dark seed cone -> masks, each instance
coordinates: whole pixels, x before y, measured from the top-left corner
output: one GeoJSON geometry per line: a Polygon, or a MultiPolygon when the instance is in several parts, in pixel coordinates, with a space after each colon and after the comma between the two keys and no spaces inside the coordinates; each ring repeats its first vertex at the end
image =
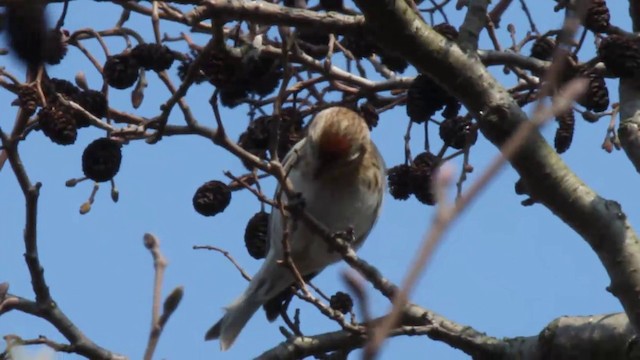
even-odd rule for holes
{"type": "Polygon", "coordinates": [[[350,295],[346,293],[339,291],[332,295],[330,299],[329,304],[332,309],[340,312],[346,314],[352,311],[353,307],[353,301],[350,295]]]}
{"type": "MultiPolygon", "coordinates": [[[[270,146],[271,128],[272,121],[275,121],[273,116],[263,116],[257,118],[250,123],[246,131],[241,134],[238,143],[241,147],[262,159],[265,159],[270,146]]],[[[291,107],[282,109],[281,114],[282,117],[280,122],[278,140],[278,158],[282,160],[289,150],[299,141],[303,138],[302,125],[302,116],[298,110],[291,107]]],[[[249,163],[244,163],[245,167],[252,169],[249,163]]]]}
{"type": "Polygon", "coordinates": [[[27,116],[30,116],[34,114],[36,109],[40,103],[39,97],[37,91],[33,86],[24,85],[19,87],[18,94],[18,98],[15,103],[23,109],[27,116]]]}
{"type": "Polygon", "coordinates": [[[320,6],[323,10],[328,11],[332,11],[341,12],[344,8],[343,0],[320,0],[320,6]]]}
{"type": "Polygon", "coordinates": [[[379,115],[376,110],[374,106],[370,103],[366,102],[358,109],[360,114],[365,120],[370,130],[374,128],[378,125],[379,119],[379,115]]]}
{"type": "Polygon", "coordinates": [[[207,216],[213,216],[224,211],[231,201],[231,191],[227,185],[217,180],[213,180],[206,183],[199,187],[195,193],[193,199],[193,205],[195,210],[202,215],[207,216]]]}
{"type": "Polygon", "coordinates": [[[610,24],[610,13],[605,0],[591,0],[590,4],[587,10],[584,22],[584,26],[591,31],[599,33],[608,31],[610,24]]]}
{"type": "Polygon", "coordinates": [[[411,166],[403,164],[400,164],[389,169],[387,175],[389,192],[395,199],[400,200],[407,200],[412,193],[411,180],[411,166]]]}
{"type": "Polygon", "coordinates": [[[554,50],[556,44],[554,40],[548,37],[538,37],[534,42],[531,49],[531,56],[538,59],[547,61],[552,59],[554,50]]]}
{"type": "MultiPolygon", "coordinates": [[[[261,146],[255,143],[255,139],[251,137],[251,135],[247,130],[240,135],[238,142],[238,145],[248,152],[263,160],[267,159],[267,152],[266,147],[261,146]]],[[[250,163],[242,160],[243,164],[248,170],[252,170],[254,166],[250,163]]]]}
{"type": "Polygon", "coordinates": [[[304,137],[302,130],[303,121],[301,113],[296,109],[292,107],[282,108],[281,114],[282,118],[280,124],[279,134],[278,155],[279,159],[283,159],[292,147],[304,137]]]}
{"type": "Polygon", "coordinates": [[[423,152],[415,157],[412,168],[411,166],[410,179],[412,192],[417,200],[427,205],[435,205],[437,202],[433,187],[433,179],[439,160],[435,155],[427,152],[423,152]]]}
{"type": "Polygon", "coordinates": [[[133,48],[130,55],[137,61],[140,66],[147,70],[153,70],[157,72],[169,69],[175,59],[174,53],[167,46],[154,43],[147,43],[143,44],[139,44],[133,48]]]}
{"type": "Polygon", "coordinates": [[[310,56],[316,59],[322,59],[326,56],[328,51],[329,35],[328,33],[316,28],[298,28],[296,34],[298,40],[298,44],[302,50],[310,56]]]}
{"type": "MultiPolygon", "coordinates": [[[[107,100],[103,93],[93,90],[86,90],[76,95],[73,99],[75,102],[97,118],[102,118],[107,115],[108,107],[107,100]]],[[[77,119],[77,125],[79,128],[89,126],[90,122],[82,114],[78,114],[77,119]]]]}
{"type": "MultiPolygon", "coordinates": [[[[185,80],[187,72],[189,68],[193,62],[193,58],[189,58],[189,59],[181,61],[177,68],[177,73],[180,80],[183,81],[185,80]]],[[[194,84],[200,84],[205,81],[207,81],[207,78],[202,71],[198,68],[194,77],[194,84]]]]}
{"type": "Polygon", "coordinates": [[[65,32],[61,30],[52,29],[47,32],[47,41],[45,45],[45,60],[48,64],[55,65],[60,63],[67,53],[67,37],[65,32]]]}
{"type": "Polygon", "coordinates": [[[569,111],[563,114],[556,117],[556,121],[558,122],[559,126],[556,131],[554,143],[556,151],[560,154],[568,150],[571,144],[573,136],[575,123],[575,119],[573,110],[569,110],[569,111]]]}
{"type": "Polygon", "coordinates": [[[108,138],[99,138],[90,143],[84,151],[82,157],[82,169],[85,176],[96,182],[105,182],[110,180],[118,173],[122,160],[121,143],[108,138]]]}
{"type": "Polygon", "coordinates": [[[456,100],[455,98],[451,97],[447,100],[447,102],[444,109],[441,114],[443,118],[450,118],[458,116],[459,112],[461,108],[461,103],[456,100]]]}
{"type": "Polygon", "coordinates": [[[219,96],[220,102],[224,107],[233,108],[241,104],[243,100],[247,98],[248,95],[246,87],[240,84],[239,86],[228,86],[220,88],[219,96]]]}
{"type": "Polygon", "coordinates": [[[76,86],[67,80],[55,78],[51,78],[47,83],[47,86],[45,87],[45,91],[47,98],[52,99],[56,99],[51,92],[53,92],[61,94],[68,98],[72,98],[76,95],[80,93],[81,90],[76,86]]]}
{"type": "Polygon", "coordinates": [[[261,55],[256,58],[253,58],[248,61],[246,72],[247,81],[249,89],[260,96],[266,96],[274,92],[280,83],[283,73],[282,67],[279,61],[273,58],[263,55],[261,55]]]}
{"type": "Polygon", "coordinates": [[[477,128],[471,121],[471,120],[465,117],[456,116],[452,118],[448,118],[441,122],[439,130],[439,134],[444,143],[453,148],[458,149],[464,149],[468,145],[470,146],[474,145],[477,139],[477,128]]]}
{"type": "Polygon", "coordinates": [[[584,95],[578,99],[578,103],[587,109],[597,112],[602,112],[607,110],[609,106],[609,93],[603,76],[593,71],[587,71],[581,75],[585,77],[590,81],[584,95]]]}
{"type": "Polygon", "coordinates": [[[129,54],[117,54],[119,55],[110,56],[105,63],[103,70],[103,75],[107,83],[111,86],[117,89],[125,89],[130,87],[135,84],[139,76],[140,66],[134,58],[129,54]]]}
{"type": "Polygon", "coordinates": [[[29,64],[34,65],[40,64],[44,60],[48,26],[45,11],[46,2],[42,1],[29,0],[31,1],[12,1],[7,3],[5,12],[6,26],[9,39],[9,43],[14,53],[21,59],[29,64]]]}
{"type": "Polygon", "coordinates": [[[62,145],[69,145],[75,143],[77,136],[77,128],[75,120],[70,109],[56,102],[52,102],[38,112],[38,119],[40,127],[44,134],[48,137],[55,143],[62,145]]]}
{"type": "Polygon", "coordinates": [[[226,51],[215,51],[208,54],[205,53],[202,65],[202,71],[211,83],[215,86],[220,89],[230,86],[239,86],[239,83],[244,81],[244,72],[242,59],[234,54],[226,51]]]}
{"type": "Polygon", "coordinates": [[[345,35],[341,43],[344,47],[350,51],[354,57],[358,59],[367,58],[371,56],[376,50],[378,48],[374,41],[364,34],[362,33],[356,33],[349,35],[345,35]]]}
{"type": "Polygon", "coordinates": [[[602,40],[598,49],[598,54],[600,58],[604,63],[609,71],[618,77],[632,77],[640,71],[640,46],[638,40],[633,39],[618,35],[611,35],[602,40]]]}
{"type": "Polygon", "coordinates": [[[253,120],[254,121],[250,122],[246,132],[249,137],[251,138],[251,142],[256,146],[262,148],[266,150],[269,145],[269,138],[272,130],[268,127],[271,120],[271,116],[266,116],[262,116],[253,120]]]}
{"type": "Polygon", "coordinates": [[[413,81],[407,93],[407,104],[406,108],[407,114],[414,123],[422,123],[428,120],[446,105],[457,101],[442,88],[424,74],[420,74],[413,81]]]}
{"type": "Polygon", "coordinates": [[[260,211],[252,216],[246,225],[244,237],[245,245],[250,256],[256,259],[260,259],[265,258],[268,251],[269,244],[268,243],[268,230],[269,214],[263,211],[260,211]]]}
{"type": "Polygon", "coordinates": [[[328,45],[329,39],[329,35],[327,32],[314,28],[304,27],[297,29],[296,34],[299,40],[301,40],[306,43],[311,45],[320,46],[324,46],[328,45]]]}
{"type": "MultiPolygon", "coordinates": [[[[240,136],[238,143],[242,148],[262,159],[266,159],[267,150],[269,145],[270,130],[269,123],[271,116],[263,116],[257,118],[250,122],[246,130],[240,136]]],[[[246,163],[244,164],[249,170],[253,167],[246,163]]]]}
{"type": "Polygon", "coordinates": [[[459,33],[457,29],[453,26],[447,23],[441,23],[434,26],[433,25],[433,30],[434,30],[446,38],[451,41],[456,41],[459,35],[459,33]]]}
{"type": "Polygon", "coordinates": [[[437,156],[429,152],[422,152],[414,157],[413,162],[414,166],[430,168],[431,169],[435,169],[439,162],[439,160],[437,156]]]}
{"type": "Polygon", "coordinates": [[[389,70],[399,73],[403,73],[409,65],[407,61],[403,57],[391,52],[387,51],[380,51],[379,54],[381,63],[385,65],[389,70]]]}

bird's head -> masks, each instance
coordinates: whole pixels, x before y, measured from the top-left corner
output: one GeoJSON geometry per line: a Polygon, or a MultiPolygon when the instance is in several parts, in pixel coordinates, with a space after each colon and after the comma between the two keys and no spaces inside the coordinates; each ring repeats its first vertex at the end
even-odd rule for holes
{"type": "Polygon", "coordinates": [[[310,144],[312,156],[316,158],[319,164],[316,170],[316,175],[333,172],[339,169],[357,168],[367,151],[370,143],[370,132],[364,119],[357,113],[347,108],[341,107],[331,107],[318,113],[309,126],[307,138],[310,144]]]}

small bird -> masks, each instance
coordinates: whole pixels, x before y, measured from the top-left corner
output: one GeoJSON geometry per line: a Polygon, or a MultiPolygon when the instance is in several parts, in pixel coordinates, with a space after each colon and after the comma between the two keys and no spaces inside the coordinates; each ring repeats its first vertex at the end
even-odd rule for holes
{"type": "MultiPolygon", "coordinates": [[[[309,126],[307,136],[295,145],[284,158],[283,165],[295,192],[301,193],[305,211],[318,220],[332,233],[353,229],[355,242],[351,245],[356,249],[361,246],[379,216],[385,185],[385,165],[380,153],[370,138],[370,132],[364,119],[354,111],[343,107],[331,107],[319,112],[309,126]]],[[[296,282],[291,270],[278,262],[284,259],[282,242],[284,229],[283,218],[279,210],[274,208],[269,217],[269,250],[264,263],[252,279],[245,292],[226,308],[226,314],[205,334],[205,340],[219,339],[222,351],[228,349],[255,312],[264,304],[270,321],[276,318],[278,313],[269,315],[268,305],[275,306],[282,302],[282,298],[296,282]]],[[[289,239],[291,258],[300,274],[306,279],[314,276],[327,266],[340,260],[340,254],[329,249],[321,236],[313,232],[301,220],[292,223],[289,239]]],[[[287,196],[277,189],[275,193],[284,204],[288,202],[287,196]]]]}

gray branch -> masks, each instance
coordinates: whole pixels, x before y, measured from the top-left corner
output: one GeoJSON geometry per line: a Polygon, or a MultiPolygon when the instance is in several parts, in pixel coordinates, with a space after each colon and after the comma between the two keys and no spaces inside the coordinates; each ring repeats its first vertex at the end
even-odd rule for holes
{"type": "MultiPolygon", "coordinates": [[[[558,318],[549,323],[538,335],[498,339],[487,335],[467,326],[457,324],[418,306],[412,305],[407,310],[404,322],[411,325],[406,325],[394,330],[390,336],[409,335],[425,335],[432,339],[444,342],[454,348],[460,349],[476,360],[505,359],[535,360],[576,359],[606,360],[611,359],[640,359],[640,349],[633,330],[624,313],[558,318]]],[[[263,353],[256,358],[261,360],[280,359],[296,359],[338,351],[350,351],[363,347],[367,340],[365,336],[356,336],[346,331],[337,331],[306,337],[294,337],[263,353]]]]}
{"type": "Polygon", "coordinates": [[[620,122],[618,130],[618,135],[621,145],[627,156],[638,172],[640,172],[640,89],[637,87],[635,79],[620,79],[619,87],[620,111],[620,122]]]}
{"type": "MultiPolygon", "coordinates": [[[[534,132],[510,162],[530,189],[532,195],[585,239],[594,250],[607,271],[611,281],[609,289],[619,300],[635,329],[640,329],[640,273],[636,270],[640,261],[640,242],[619,203],[601,197],[579,179],[566,165],[539,133],[534,132]]],[[[355,0],[365,15],[368,24],[385,24],[384,31],[379,27],[370,26],[370,30],[382,45],[400,54],[421,71],[427,74],[463,103],[476,118],[485,137],[499,148],[514,133],[519,126],[530,120],[505,89],[475,56],[469,56],[458,47],[446,41],[416,16],[404,2],[387,0],[373,1],[355,0]]]]}
{"type": "Polygon", "coordinates": [[[341,34],[359,30],[364,22],[364,16],[350,16],[334,12],[322,13],[310,10],[284,7],[263,1],[252,2],[240,0],[207,0],[199,3],[202,3],[184,16],[192,26],[205,19],[216,17],[229,17],[235,20],[247,20],[264,24],[276,24],[294,26],[320,26],[320,29],[341,34]]]}
{"type": "Polygon", "coordinates": [[[464,21],[459,30],[460,34],[458,42],[462,49],[469,51],[474,51],[477,49],[479,40],[480,33],[486,25],[487,21],[487,11],[490,0],[477,0],[475,1],[469,1],[467,5],[467,12],[464,21]]]}

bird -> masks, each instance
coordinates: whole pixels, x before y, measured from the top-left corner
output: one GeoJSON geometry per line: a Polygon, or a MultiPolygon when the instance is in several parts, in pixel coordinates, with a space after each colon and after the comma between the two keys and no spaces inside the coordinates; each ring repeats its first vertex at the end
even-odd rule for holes
{"type": "MultiPolygon", "coordinates": [[[[376,146],[371,139],[368,124],[358,113],[346,107],[335,106],[319,111],[309,124],[306,136],[292,147],[283,160],[283,167],[295,192],[299,194],[303,209],[333,233],[348,230],[353,231],[352,248],[358,249],[369,234],[380,214],[385,187],[385,163],[376,146]]],[[[283,294],[291,293],[291,287],[297,283],[291,269],[281,264],[284,254],[282,241],[285,223],[280,209],[273,208],[270,215],[268,228],[269,248],[266,258],[242,295],[225,308],[225,315],[205,333],[205,340],[219,340],[221,351],[229,349],[249,320],[260,307],[264,306],[270,321],[274,321],[273,307],[282,302],[283,294]],[[272,314],[268,314],[270,305],[272,314]]],[[[329,249],[322,236],[309,229],[302,221],[294,221],[289,217],[288,221],[293,221],[288,238],[291,258],[301,276],[307,280],[329,265],[341,260],[340,254],[329,249]]],[[[292,202],[278,185],[275,194],[276,199],[285,204],[292,202]]]]}

